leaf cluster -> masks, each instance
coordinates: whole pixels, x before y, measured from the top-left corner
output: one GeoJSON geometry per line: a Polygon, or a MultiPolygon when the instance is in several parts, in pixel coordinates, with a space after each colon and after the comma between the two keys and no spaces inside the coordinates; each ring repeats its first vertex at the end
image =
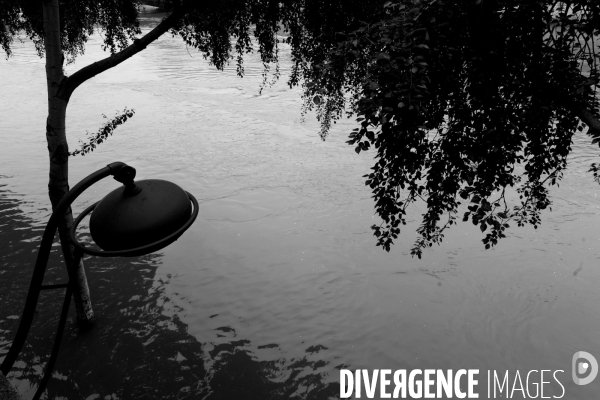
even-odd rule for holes
{"type": "MultiPolygon", "coordinates": [[[[358,127],[351,132],[349,142],[358,153],[374,148],[376,161],[371,173],[365,176],[367,185],[371,188],[382,223],[372,227],[378,244],[388,251],[406,223],[407,207],[421,201],[425,208],[412,254],[421,257],[423,249],[441,241],[447,228],[456,223],[459,207],[467,207],[462,219],[477,225],[485,235],[483,242],[488,249],[504,237],[510,219],[519,225],[540,223],[540,212],[551,205],[548,188],[560,180],[570,152],[573,133],[585,129],[577,114],[582,108],[598,116],[596,92],[598,58],[594,41],[599,29],[600,5],[593,1],[560,2],[552,1],[443,1],[396,0],[384,3],[380,14],[361,20],[359,28],[336,31],[336,44],[325,49],[325,54],[305,53],[305,99],[322,116],[322,135],[326,135],[331,123],[345,112],[356,117],[358,127]],[[509,206],[506,199],[507,189],[519,195],[518,204],[509,206]]],[[[600,140],[600,134],[590,131],[595,143],[600,140]]]]}
{"type": "Polygon", "coordinates": [[[81,155],[83,156],[94,151],[96,147],[107,140],[108,136],[111,136],[117,127],[123,124],[135,114],[135,110],[125,108],[122,113],[118,113],[111,119],[109,121],[107,116],[103,114],[103,118],[107,120],[98,131],[94,133],[86,132],[86,135],[89,137],[87,142],[80,141],[81,147],[75,151],[69,153],[70,156],[81,155]]]}
{"type": "MultiPolygon", "coordinates": [[[[62,46],[67,62],[73,62],[76,56],[84,53],[86,41],[96,31],[103,32],[103,48],[113,53],[124,48],[140,33],[137,5],[138,1],[126,0],[61,0],[59,3],[61,19],[61,32],[62,46]]],[[[0,0],[0,43],[8,58],[12,54],[11,45],[15,38],[19,38],[22,33],[33,42],[40,56],[44,55],[42,4],[40,0],[0,0]]]]}

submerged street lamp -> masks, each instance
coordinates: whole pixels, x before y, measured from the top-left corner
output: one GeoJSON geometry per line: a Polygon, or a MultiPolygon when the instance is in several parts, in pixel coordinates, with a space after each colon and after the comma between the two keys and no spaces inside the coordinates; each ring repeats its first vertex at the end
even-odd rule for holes
{"type": "Polygon", "coordinates": [[[198,214],[198,204],[194,196],[169,181],[151,179],[134,182],[135,169],[121,162],[115,162],[89,175],[72,188],[61,200],[49,219],[42,238],[25,305],[14,341],[0,367],[0,371],[6,376],[12,367],[23,347],[32,323],[40,291],[50,289],[67,288],[53,348],[46,369],[33,400],[40,398],[51,375],[58,352],[76,280],[76,269],[84,253],[101,257],[130,256],[139,256],[157,251],[167,246],[179,238],[194,222],[198,214]],[[85,190],[102,179],[111,175],[124,186],[114,190],[98,202],[87,208],[74,222],[70,232],[70,239],[75,248],[73,268],[68,269],[69,279],[68,283],[55,285],[42,285],[53,240],[59,221],[76,198],[85,190]],[[96,250],[86,247],[76,239],[76,228],[84,217],[92,212],[89,227],[92,238],[102,250],[96,250]]]}

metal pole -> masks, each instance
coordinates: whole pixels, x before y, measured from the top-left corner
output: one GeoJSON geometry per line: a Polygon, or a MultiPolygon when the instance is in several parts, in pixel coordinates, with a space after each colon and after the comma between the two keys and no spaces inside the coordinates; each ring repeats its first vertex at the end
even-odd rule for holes
{"type": "MultiPolygon", "coordinates": [[[[110,175],[125,175],[125,178],[117,179],[122,182],[122,179],[129,180],[129,176],[133,175],[131,181],[135,175],[135,170],[121,162],[115,162],[91,174],[76,185],[65,195],[51,215],[43,234],[26,301],[19,325],[12,344],[7,354],[0,367],[0,371],[6,376],[10,371],[20,352],[25,342],[32,324],[40,292],[43,288],[43,281],[47,264],[53,241],[58,225],[59,220],[68,208],[79,195],[93,184],[110,175]]],[[[71,278],[67,291],[70,295],[71,286],[74,282],[71,278]]],[[[68,303],[66,306],[68,312],[68,303]]],[[[80,258],[77,260],[79,264],[80,258]]]]}
{"type": "MultiPolygon", "coordinates": [[[[74,283],[71,276],[65,293],[63,305],[55,337],[54,343],[50,357],[47,363],[44,375],[38,386],[38,388],[32,400],[39,400],[44,391],[53,370],[59,351],[66,322],[73,290],[74,283]]],[[[83,254],[80,250],[75,249],[74,260],[78,263],[80,262],[83,254]]]]}

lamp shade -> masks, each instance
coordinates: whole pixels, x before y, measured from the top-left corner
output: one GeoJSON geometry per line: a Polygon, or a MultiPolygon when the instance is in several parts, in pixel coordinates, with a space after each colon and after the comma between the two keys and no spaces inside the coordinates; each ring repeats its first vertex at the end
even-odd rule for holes
{"type": "Polygon", "coordinates": [[[126,250],[145,246],[165,238],[180,229],[190,218],[192,207],[187,193],[176,184],[164,180],[152,179],[135,181],[135,190],[124,186],[112,191],[97,204],[92,213],[90,220],[90,232],[94,241],[105,251],[115,251],[126,250]]]}

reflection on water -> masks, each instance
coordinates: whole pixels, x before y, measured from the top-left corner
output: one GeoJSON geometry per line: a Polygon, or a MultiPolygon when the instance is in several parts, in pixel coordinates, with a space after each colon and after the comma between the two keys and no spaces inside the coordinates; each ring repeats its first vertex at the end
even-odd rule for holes
{"type": "MultiPolygon", "coordinates": [[[[409,257],[420,209],[412,209],[413,220],[389,255],[375,247],[369,226],[374,223],[372,199],[361,178],[373,163],[367,153],[358,156],[344,142],[353,124],[342,120],[325,143],[320,141],[315,120],[301,121],[299,93],[281,81],[259,96],[261,64],[255,54],[246,59],[246,78],[237,78],[233,67],[219,73],[177,39],[167,36],[115,69],[106,72],[77,89],[71,100],[66,121],[72,147],[102,124],[101,114],[134,107],[137,114],[91,155],[71,159],[71,184],[112,161],[123,161],[137,168],[139,178],[169,179],[195,195],[201,204],[197,222],[175,243],[155,256],[138,259],[85,260],[98,322],[97,329],[80,335],[69,325],[54,377],[49,384],[49,398],[190,398],[325,399],[337,396],[338,368],[473,368],[502,370],[565,369],[562,381],[570,399],[590,399],[600,391],[600,380],[580,388],[569,382],[571,355],[580,349],[600,355],[600,297],[598,188],[587,171],[599,152],[584,135],[576,135],[570,167],[560,188],[554,192],[554,212],[546,212],[540,229],[514,227],[496,249],[484,252],[478,228],[466,223],[451,231],[443,245],[430,250],[421,261],[409,257]]],[[[0,185],[4,185],[0,200],[0,356],[6,351],[18,320],[43,224],[49,215],[46,192],[47,162],[45,139],[45,82],[43,65],[30,46],[16,44],[14,59],[0,63],[4,95],[0,99],[0,185]]],[[[62,293],[44,293],[35,326],[11,380],[24,392],[31,394],[49,352],[62,293]]],[[[117,185],[109,178],[92,187],[74,206],[76,215],[117,185]]],[[[86,54],[67,73],[102,57],[98,38],[92,38],[86,54]]],[[[58,282],[64,279],[59,257],[54,253],[47,281],[58,282]]],[[[156,23],[155,17],[143,21],[144,30],[156,23]]],[[[284,77],[288,50],[282,44],[284,77]]]]}
{"type": "MultiPolygon", "coordinates": [[[[90,258],[85,261],[98,322],[96,329],[81,333],[72,323],[67,329],[57,366],[48,389],[48,398],[105,398],[105,394],[119,398],[197,398],[220,399],[247,398],[253,399],[288,398],[303,387],[311,390],[312,396],[323,398],[334,395],[336,388],[323,382],[322,376],[311,372],[328,362],[319,359],[317,354],[322,346],[308,348],[306,357],[289,360],[282,358],[277,343],[257,347],[260,359],[252,349],[256,348],[250,340],[238,338],[234,329],[225,326],[214,329],[216,336],[224,339],[219,344],[208,347],[187,332],[187,326],[179,318],[180,307],[171,305],[164,288],[170,284],[171,274],[156,278],[156,271],[160,266],[161,258],[159,254],[131,259],[116,259],[90,258]]],[[[23,262],[34,259],[41,230],[32,228],[30,220],[19,211],[19,201],[7,197],[5,192],[0,192],[0,212],[6,222],[0,242],[3,248],[0,290],[4,294],[0,299],[0,309],[4,310],[0,324],[0,355],[6,352],[16,329],[30,274],[23,262]]],[[[44,291],[41,297],[36,318],[26,346],[12,372],[11,378],[21,392],[30,397],[36,389],[49,352],[63,293],[44,291]]],[[[51,259],[46,281],[55,283],[66,279],[56,246],[51,259]]]]}

